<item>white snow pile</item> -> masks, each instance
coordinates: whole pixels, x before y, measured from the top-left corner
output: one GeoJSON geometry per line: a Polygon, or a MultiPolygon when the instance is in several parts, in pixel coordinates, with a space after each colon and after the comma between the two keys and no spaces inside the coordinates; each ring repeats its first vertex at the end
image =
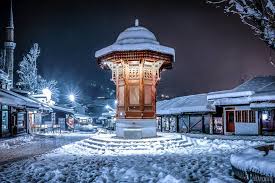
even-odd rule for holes
{"type": "Polygon", "coordinates": [[[0,149],[5,149],[16,148],[17,146],[33,142],[33,136],[29,135],[25,135],[27,136],[14,137],[16,138],[8,139],[4,139],[1,141],[0,142],[0,149]]]}
{"type": "Polygon", "coordinates": [[[89,125],[76,125],[75,129],[77,130],[84,131],[96,131],[98,127],[91,124],[87,124],[89,125]]]}
{"type": "Polygon", "coordinates": [[[265,156],[265,152],[257,150],[253,148],[248,148],[248,149],[242,152],[235,154],[231,155],[230,161],[233,166],[241,170],[246,171],[251,171],[269,176],[271,176],[275,177],[275,152],[274,150],[268,151],[270,152],[266,155],[265,156]]]}
{"type": "Polygon", "coordinates": [[[11,182],[104,182],[151,182],[166,183],[201,182],[207,182],[210,180],[213,182],[235,182],[231,175],[230,155],[252,146],[263,144],[263,142],[257,141],[233,140],[221,140],[217,139],[213,140],[206,139],[195,139],[189,138],[193,145],[184,147],[172,148],[168,151],[159,150],[155,148],[149,151],[144,151],[138,154],[133,151],[116,152],[108,151],[108,153],[94,149],[88,146],[84,146],[82,142],[88,139],[63,146],[47,154],[5,165],[0,165],[0,182],[6,182],[7,180],[11,182]]]}

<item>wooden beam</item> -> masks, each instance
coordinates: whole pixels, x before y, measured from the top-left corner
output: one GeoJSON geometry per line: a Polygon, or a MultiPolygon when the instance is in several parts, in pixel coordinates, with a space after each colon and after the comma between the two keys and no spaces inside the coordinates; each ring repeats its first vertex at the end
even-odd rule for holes
{"type": "Polygon", "coordinates": [[[205,123],[204,115],[202,115],[202,133],[205,133],[205,126],[204,121],[205,123]]]}

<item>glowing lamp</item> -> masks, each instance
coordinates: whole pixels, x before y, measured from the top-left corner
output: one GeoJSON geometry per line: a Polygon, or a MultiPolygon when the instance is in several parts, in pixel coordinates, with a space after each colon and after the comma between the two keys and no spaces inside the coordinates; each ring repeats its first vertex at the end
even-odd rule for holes
{"type": "Polygon", "coordinates": [[[44,88],[42,91],[43,95],[45,95],[47,99],[47,102],[51,100],[52,93],[49,88],[44,88]]]}
{"type": "Polygon", "coordinates": [[[264,120],[264,121],[268,119],[268,114],[266,113],[262,113],[262,120],[264,120]]]}
{"type": "Polygon", "coordinates": [[[74,102],[75,100],[75,95],[71,94],[68,96],[68,97],[71,102],[74,102]]]}

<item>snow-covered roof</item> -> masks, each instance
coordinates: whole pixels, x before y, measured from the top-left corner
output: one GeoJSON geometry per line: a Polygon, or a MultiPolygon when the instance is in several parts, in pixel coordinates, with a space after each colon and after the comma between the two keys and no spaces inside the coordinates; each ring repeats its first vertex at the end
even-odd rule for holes
{"type": "Polygon", "coordinates": [[[76,113],[78,114],[74,114],[75,118],[83,119],[87,119],[88,117],[88,119],[93,117],[87,115],[76,113]]]}
{"type": "Polygon", "coordinates": [[[27,97],[25,97],[9,90],[0,89],[0,101],[2,104],[6,104],[12,106],[24,106],[36,108],[40,108],[41,107],[40,103],[37,102],[27,97]]]}
{"type": "Polygon", "coordinates": [[[209,112],[213,112],[215,111],[215,107],[211,105],[211,103],[207,101],[207,94],[196,94],[198,95],[194,95],[178,97],[168,100],[158,101],[157,104],[157,108],[156,106],[157,112],[155,112],[159,115],[177,114],[186,113],[194,113],[209,112]]]}
{"type": "Polygon", "coordinates": [[[252,103],[250,104],[250,108],[259,108],[257,109],[264,108],[275,108],[275,103],[267,102],[262,102],[258,103],[252,103]]]}
{"type": "Polygon", "coordinates": [[[246,102],[248,96],[250,101],[257,101],[266,100],[270,99],[270,95],[271,96],[275,97],[274,95],[275,89],[275,76],[258,76],[260,77],[255,77],[251,79],[231,90],[227,90],[215,92],[208,93],[207,99],[209,100],[213,100],[229,98],[237,98],[244,97],[244,101],[242,102],[246,102]]]}
{"type": "Polygon", "coordinates": [[[138,25],[138,22],[135,23],[137,24],[133,27],[128,28],[119,34],[119,35],[116,41],[111,45],[100,50],[96,51],[95,56],[97,58],[104,56],[113,52],[120,51],[141,51],[146,50],[158,52],[165,54],[172,55],[174,60],[175,60],[175,50],[172,48],[166,46],[160,45],[160,44],[157,40],[154,34],[146,28],[138,25]]]}
{"type": "Polygon", "coordinates": [[[70,108],[63,107],[55,105],[54,105],[50,107],[52,108],[52,109],[64,112],[72,113],[73,115],[74,111],[74,110],[70,108]]]}

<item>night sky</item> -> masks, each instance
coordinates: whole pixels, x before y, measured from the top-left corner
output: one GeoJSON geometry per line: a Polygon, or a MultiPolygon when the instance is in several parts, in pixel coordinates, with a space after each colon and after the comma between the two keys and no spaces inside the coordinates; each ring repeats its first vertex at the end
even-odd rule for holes
{"type": "MultiPolygon", "coordinates": [[[[110,79],[110,72],[101,70],[98,66],[94,57],[95,51],[111,44],[115,41],[119,33],[128,27],[133,26],[136,18],[140,19],[140,24],[153,32],[161,44],[176,48],[176,61],[172,69],[163,73],[158,92],[173,96],[201,93],[232,88],[239,84],[243,79],[258,75],[271,75],[275,73],[275,68],[268,63],[269,50],[265,43],[258,39],[253,33],[248,26],[242,24],[238,16],[232,15],[225,15],[222,8],[216,8],[206,3],[202,0],[182,1],[180,4],[177,0],[162,1],[164,2],[143,0],[135,1],[80,0],[76,1],[60,0],[14,0],[14,14],[16,47],[15,54],[16,65],[22,59],[22,55],[29,50],[33,43],[39,43],[41,50],[41,55],[38,61],[40,74],[49,79],[56,79],[63,94],[67,94],[70,89],[80,91],[79,98],[94,97],[102,95],[102,91],[90,85],[95,81],[97,85],[101,85],[105,88],[115,88],[110,79]]],[[[0,10],[1,46],[3,42],[3,31],[8,19],[9,0],[0,0],[0,10]]]]}

